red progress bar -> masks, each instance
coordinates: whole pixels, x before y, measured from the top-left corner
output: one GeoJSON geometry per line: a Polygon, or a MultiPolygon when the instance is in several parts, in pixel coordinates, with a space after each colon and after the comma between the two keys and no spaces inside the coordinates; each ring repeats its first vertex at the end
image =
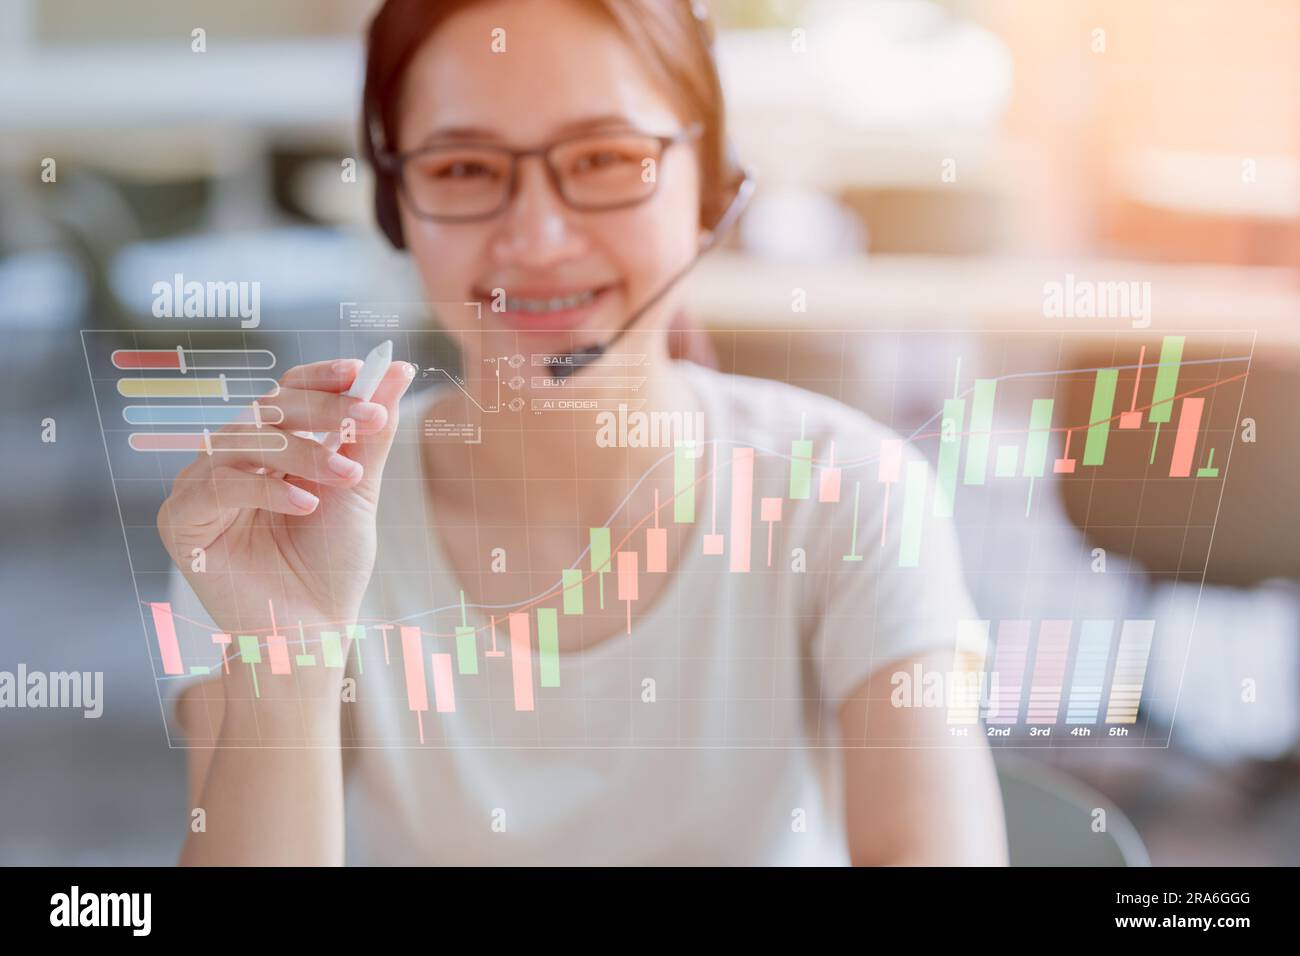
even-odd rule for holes
{"type": "Polygon", "coordinates": [[[180,353],[175,350],[115,350],[112,354],[112,361],[115,367],[122,369],[165,369],[180,370],[180,353]]]}

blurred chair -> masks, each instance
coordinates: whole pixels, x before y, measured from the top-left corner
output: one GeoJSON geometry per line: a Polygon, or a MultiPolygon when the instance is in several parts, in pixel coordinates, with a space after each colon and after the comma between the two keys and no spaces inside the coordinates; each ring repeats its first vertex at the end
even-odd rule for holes
{"type": "Polygon", "coordinates": [[[996,757],[1003,797],[1011,866],[1150,866],[1150,858],[1142,841],[1128,817],[1108,799],[1061,772],[1028,759],[1003,752],[996,757]],[[1105,811],[1106,831],[1093,832],[1093,812],[1097,807],[1105,811]]]}

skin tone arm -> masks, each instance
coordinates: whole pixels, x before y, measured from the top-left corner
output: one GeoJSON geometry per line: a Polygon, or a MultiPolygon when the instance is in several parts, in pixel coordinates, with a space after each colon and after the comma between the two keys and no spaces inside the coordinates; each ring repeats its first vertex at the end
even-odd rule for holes
{"type": "Polygon", "coordinates": [[[1007,865],[1007,851],[1001,794],[988,744],[979,734],[966,738],[948,736],[946,708],[898,708],[890,704],[890,676],[897,671],[911,671],[918,663],[923,669],[947,672],[952,659],[935,654],[907,659],[879,669],[841,706],[838,716],[844,747],[846,824],[850,855],[854,865],[1007,865]],[[937,746],[908,746],[908,740],[937,741],[937,746]],[[897,746],[880,746],[884,741],[898,741],[897,746]]]}
{"type": "MultiPolygon", "coordinates": [[[[200,456],[178,475],[157,519],[161,539],[218,628],[225,632],[265,637],[272,633],[271,606],[283,621],[306,621],[310,627],[354,620],[373,568],[376,542],[375,515],[382,472],[397,426],[397,404],[412,379],[412,366],[395,362],[368,403],[346,396],[361,363],[344,359],[291,369],[281,380],[273,399],[283,416],[284,449],[274,453],[232,451],[200,456]],[[348,418],[357,423],[357,439],[336,454],[297,433],[334,431],[348,418]],[[206,553],[206,572],[191,571],[189,557],[197,547],[206,553]]],[[[190,751],[190,807],[205,809],[206,830],[188,834],[179,862],[192,865],[321,865],[343,863],[343,786],[340,673],[323,667],[277,676],[261,665],[255,687],[252,667],[235,666],[217,679],[189,688],[178,702],[178,716],[189,740],[213,749],[190,751]]]]}
{"type": "Polygon", "coordinates": [[[188,751],[187,788],[190,806],[206,809],[206,832],[189,834],[181,853],[180,865],[297,865],[320,866],[344,864],[343,775],[338,706],[317,706],[304,718],[302,703],[296,700],[260,701],[255,715],[250,707],[230,704],[220,690],[198,685],[186,689],[176,704],[180,723],[190,740],[205,735],[209,726],[220,727],[216,749],[198,748],[188,751]],[[311,748],[273,749],[256,745],[241,747],[238,742],[284,732],[301,734],[304,723],[314,728],[311,748]]]}

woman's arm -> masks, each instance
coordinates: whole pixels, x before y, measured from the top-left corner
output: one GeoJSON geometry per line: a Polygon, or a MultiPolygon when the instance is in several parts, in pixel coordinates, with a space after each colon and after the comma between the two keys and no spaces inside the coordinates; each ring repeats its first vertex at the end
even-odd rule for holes
{"type": "Polygon", "coordinates": [[[177,701],[177,717],[189,740],[210,739],[211,727],[218,728],[214,749],[195,748],[188,751],[188,785],[190,820],[195,807],[205,810],[205,832],[189,832],[180,856],[181,865],[343,865],[344,859],[343,773],[338,704],[308,704],[300,700],[258,701],[256,709],[228,704],[220,688],[188,687],[177,701]],[[249,741],[302,737],[305,728],[314,743],[308,748],[272,749],[249,741]]]}
{"type": "MultiPolygon", "coordinates": [[[[281,416],[279,424],[260,426],[279,439],[279,447],[235,443],[219,452],[201,453],[178,474],[156,520],[161,540],[217,630],[241,635],[241,659],[244,635],[270,643],[278,619],[334,628],[355,620],[373,570],[377,543],[376,514],[383,470],[395,436],[400,400],[413,379],[414,366],[394,362],[368,402],[350,394],[362,363],[344,359],[298,366],[285,372],[271,393],[281,416]],[[337,449],[304,436],[341,430],[347,422],[355,426],[355,439],[337,449]],[[202,570],[191,566],[193,554],[206,556],[202,570]]],[[[340,718],[342,669],[314,668],[285,673],[275,666],[254,671],[260,652],[197,691],[193,687],[181,700],[179,716],[190,740],[212,741],[213,749],[191,767],[191,821],[196,807],[204,810],[204,832],[189,832],[181,857],[184,864],[341,864],[343,860],[343,793],[340,718]]],[[[220,431],[240,437],[248,428],[233,422],[220,431]]]]}
{"type": "Polygon", "coordinates": [[[982,736],[949,737],[946,707],[896,707],[891,704],[891,674],[921,666],[924,671],[948,672],[951,668],[951,652],[907,659],[877,669],[840,708],[839,718],[844,747],[847,836],[853,865],[1007,865],[1007,851],[1001,795],[989,746],[982,736]]]}

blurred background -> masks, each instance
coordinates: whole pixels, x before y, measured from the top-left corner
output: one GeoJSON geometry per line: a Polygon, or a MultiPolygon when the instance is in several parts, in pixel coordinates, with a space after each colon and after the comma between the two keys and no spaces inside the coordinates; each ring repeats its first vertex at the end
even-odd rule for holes
{"type": "MultiPolygon", "coordinates": [[[[1254,353],[1241,415],[1256,419],[1260,440],[1237,447],[1201,591],[1132,541],[1118,555],[1124,612],[1198,621],[1185,672],[1151,675],[1183,693],[1169,748],[1003,754],[1011,773],[1118,808],[1137,831],[1129,863],[1300,864],[1300,550],[1300,426],[1300,1],[1082,0],[1063,4],[1026,0],[713,0],[733,139],[761,185],[737,235],[690,280],[691,319],[712,333],[724,368],[787,378],[793,357],[812,367],[833,354],[837,373],[800,380],[898,425],[933,413],[933,382],[960,351],[966,375],[1006,373],[1007,354],[1045,369],[1109,363],[1130,319],[1045,318],[1043,284],[1066,279],[1150,282],[1153,344],[1165,331],[1240,330],[1254,353]],[[888,362],[917,368],[915,390],[837,332],[905,330],[888,362]],[[793,288],[807,291],[809,333],[790,336],[793,288]],[[1257,678],[1260,698],[1243,707],[1240,684],[1257,678]]],[[[0,452],[7,480],[0,484],[0,603],[6,616],[0,668],[103,670],[107,710],[90,723],[77,712],[0,711],[0,863],[172,863],[185,827],[183,751],[167,748],[78,330],[150,328],[151,283],[174,273],[260,280],[265,328],[319,328],[336,320],[340,300],[418,300],[413,273],[371,226],[369,173],[359,161],[355,183],[340,174],[356,147],[363,28],[375,0],[202,0],[166,5],[144,0],[5,0],[0,10],[0,452]],[[57,420],[58,442],[39,441],[44,418],[57,420]],[[193,29],[205,30],[206,53],[191,52],[193,29]]],[[[1062,482],[1040,513],[1064,548],[1088,549],[1104,538],[1062,482]]],[[[986,541],[989,522],[962,531],[968,561],[1025,547],[1013,538],[986,541]]],[[[1075,862],[1047,836],[1020,860],[1075,862]]]]}

